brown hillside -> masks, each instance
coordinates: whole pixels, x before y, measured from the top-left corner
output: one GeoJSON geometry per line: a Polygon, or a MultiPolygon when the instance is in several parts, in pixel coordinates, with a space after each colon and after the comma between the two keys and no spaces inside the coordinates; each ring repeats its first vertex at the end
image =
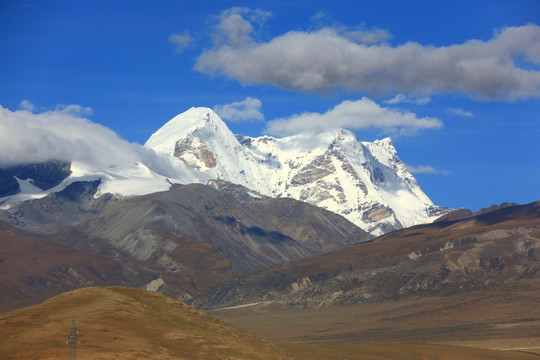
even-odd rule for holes
{"type": "Polygon", "coordinates": [[[0,312],[38,303],[60,293],[87,286],[102,285],[123,285],[127,283],[120,266],[116,263],[103,257],[90,254],[72,249],[17,229],[7,223],[0,221],[0,312]]]}
{"type": "Polygon", "coordinates": [[[2,359],[69,359],[71,354],[70,346],[65,343],[70,336],[72,319],[76,320],[80,342],[76,347],[78,359],[192,359],[278,360],[293,359],[277,347],[258,338],[177,301],[159,294],[137,289],[117,287],[109,288],[91,287],[62,294],[38,305],[5,313],[0,315],[0,352],[2,359]]]}
{"type": "Polygon", "coordinates": [[[526,205],[509,207],[467,219],[412,227],[384,235],[370,242],[348,246],[341,250],[328,254],[290,262],[221,284],[196,297],[192,304],[201,308],[211,309],[228,307],[265,301],[310,308],[378,302],[421,296],[445,296],[479,290],[492,286],[517,286],[524,279],[540,280],[540,201],[526,205]]]}

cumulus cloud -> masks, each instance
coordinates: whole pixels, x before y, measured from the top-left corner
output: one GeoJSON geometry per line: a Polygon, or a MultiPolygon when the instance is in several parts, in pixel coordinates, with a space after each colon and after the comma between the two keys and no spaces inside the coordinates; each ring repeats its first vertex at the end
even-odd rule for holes
{"type": "Polygon", "coordinates": [[[460,108],[447,108],[446,111],[453,114],[464,117],[473,117],[473,114],[470,112],[460,108]]]}
{"type": "MultiPolygon", "coordinates": [[[[370,45],[362,42],[361,33],[357,31],[355,38],[350,31],[332,27],[326,27],[313,31],[291,31],[267,41],[259,41],[253,36],[254,22],[250,20],[250,12],[245,9],[222,14],[215,34],[224,41],[216,42],[214,47],[203,52],[197,59],[195,69],[200,72],[213,75],[222,75],[246,84],[272,84],[281,88],[311,92],[321,92],[338,89],[343,89],[352,92],[365,92],[380,96],[398,92],[414,96],[427,96],[439,93],[460,93],[474,98],[515,100],[540,97],[540,27],[535,25],[503,28],[487,41],[470,40],[460,44],[439,47],[411,42],[395,46],[385,43],[370,45]]],[[[380,39],[386,37],[382,31],[378,36],[372,30],[372,35],[380,39]]]]}
{"type": "Polygon", "coordinates": [[[380,129],[387,133],[391,133],[395,135],[411,135],[422,129],[436,129],[441,128],[443,124],[441,120],[437,118],[427,117],[418,118],[414,113],[381,107],[373,101],[365,97],[355,101],[345,101],[324,113],[307,112],[289,117],[276,119],[268,122],[266,130],[271,134],[278,135],[288,135],[302,132],[308,130],[317,130],[334,127],[342,127],[354,130],[373,128],[380,129]]]}
{"type": "Polygon", "coordinates": [[[262,105],[261,101],[255,98],[247,97],[245,100],[228,104],[222,105],[216,105],[213,110],[223,119],[233,122],[250,121],[260,121],[264,120],[264,116],[260,110],[262,105]]]}
{"type": "Polygon", "coordinates": [[[180,53],[182,53],[193,40],[192,36],[190,35],[188,31],[187,31],[183,34],[174,34],[169,37],[169,42],[170,42],[175,45],[175,52],[180,53]]]}
{"type": "MultiPolygon", "coordinates": [[[[120,169],[133,167],[135,162],[142,162],[155,172],[169,176],[170,168],[165,157],[161,158],[154,152],[138,144],[130,143],[122,139],[113,131],[78,114],[89,112],[89,108],[76,105],[61,105],[52,110],[36,113],[26,110],[12,111],[0,105],[0,168],[25,163],[37,163],[52,160],[78,161],[97,168],[106,169],[110,168],[120,169]]],[[[24,107],[34,110],[35,107],[27,106],[30,102],[25,102],[24,107]]]]}

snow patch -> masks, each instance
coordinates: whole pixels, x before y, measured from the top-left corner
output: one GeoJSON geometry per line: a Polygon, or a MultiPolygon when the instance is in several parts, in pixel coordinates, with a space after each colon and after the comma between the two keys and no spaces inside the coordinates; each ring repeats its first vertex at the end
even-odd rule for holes
{"type": "Polygon", "coordinates": [[[160,288],[165,284],[163,279],[159,278],[154,280],[153,280],[150,282],[145,286],[145,290],[155,292],[159,291],[160,288]]]}

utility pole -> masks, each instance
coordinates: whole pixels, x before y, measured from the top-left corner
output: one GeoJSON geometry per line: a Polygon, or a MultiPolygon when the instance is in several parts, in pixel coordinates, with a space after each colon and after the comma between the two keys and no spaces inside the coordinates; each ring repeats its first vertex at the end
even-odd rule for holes
{"type": "Polygon", "coordinates": [[[71,360],[75,360],[75,345],[79,344],[80,343],[77,336],[79,332],[75,325],[75,320],[72,320],[71,336],[69,338],[66,342],[66,344],[71,344],[71,360]]]}

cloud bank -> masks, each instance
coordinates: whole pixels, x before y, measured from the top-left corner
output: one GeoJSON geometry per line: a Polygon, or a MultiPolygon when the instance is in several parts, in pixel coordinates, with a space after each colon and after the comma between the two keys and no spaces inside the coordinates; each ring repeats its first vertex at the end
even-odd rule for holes
{"type": "MultiPolygon", "coordinates": [[[[515,100],[540,97],[540,27],[533,25],[505,28],[498,32],[489,40],[469,40],[461,44],[440,47],[410,42],[396,46],[385,43],[365,44],[366,31],[355,35],[340,28],[327,27],[314,31],[291,31],[267,41],[256,41],[252,19],[262,19],[246,9],[228,9],[220,15],[214,36],[219,39],[212,48],[205,51],[197,58],[195,69],[200,72],[212,75],[222,75],[245,84],[271,84],[284,89],[319,92],[341,89],[352,92],[364,92],[379,96],[386,96],[396,93],[405,93],[411,96],[427,96],[439,93],[459,93],[470,97],[488,100],[502,99],[511,101],[515,100]]],[[[376,40],[388,35],[380,34],[372,34],[376,40]]]]}
{"type": "Polygon", "coordinates": [[[262,104],[260,100],[255,98],[247,97],[245,100],[228,104],[222,105],[216,105],[213,110],[223,119],[233,122],[252,121],[264,121],[264,116],[261,111],[262,104]]]}
{"type": "Polygon", "coordinates": [[[289,135],[312,130],[319,130],[332,127],[342,127],[354,130],[373,128],[382,129],[384,132],[396,135],[411,135],[422,129],[436,129],[441,128],[443,124],[441,120],[437,118],[427,117],[418,118],[414,113],[381,107],[373,101],[365,97],[355,101],[345,101],[324,113],[307,112],[289,117],[272,120],[267,123],[266,131],[271,134],[276,135],[289,135]]]}
{"type": "Polygon", "coordinates": [[[35,106],[24,100],[21,104],[22,110],[12,111],[0,105],[0,168],[27,163],[37,163],[52,160],[79,161],[101,169],[115,169],[132,168],[135,162],[141,162],[157,173],[171,177],[169,160],[138,144],[128,142],[122,139],[113,131],[88,119],[81,117],[80,113],[89,113],[92,109],[76,105],[59,105],[53,110],[49,110],[38,113],[34,113],[28,109],[34,110],[35,106]]]}

